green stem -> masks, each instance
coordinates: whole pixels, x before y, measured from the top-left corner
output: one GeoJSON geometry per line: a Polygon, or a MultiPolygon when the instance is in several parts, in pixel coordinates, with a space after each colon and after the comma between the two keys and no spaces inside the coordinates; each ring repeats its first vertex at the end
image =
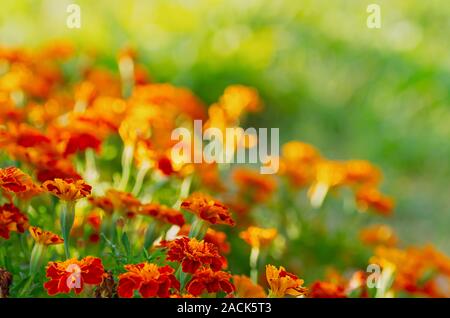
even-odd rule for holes
{"type": "Polygon", "coordinates": [[[150,168],[150,165],[147,163],[143,163],[143,164],[138,171],[136,178],[136,181],[132,191],[133,196],[137,196],[142,188],[143,182],[147,173],[150,168]]]}
{"type": "Polygon", "coordinates": [[[249,260],[251,270],[250,275],[251,278],[254,283],[257,283],[258,281],[258,260],[260,252],[260,249],[256,247],[252,247],[250,255],[250,262],[249,260]]]}
{"type": "Polygon", "coordinates": [[[148,226],[145,234],[144,243],[144,247],[146,250],[150,247],[151,247],[154,241],[156,240],[157,236],[157,221],[152,221],[148,226]]]}
{"type": "Polygon", "coordinates": [[[60,218],[60,222],[61,226],[62,234],[64,241],[64,247],[66,258],[70,258],[70,248],[69,250],[70,245],[69,243],[70,233],[74,222],[75,214],[75,204],[74,202],[70,202],[66,201],[68,202],[63,202],[62,207],[60,218]]]}
{"type": "Polygon", "coordinates": [[[123,191],[126,189],[130,175],[133,157],[134,151],[134,146],[132,145],[125,145],[122,155],[122,175],[121,180],[119,186],[119,190],[123,191]]]}

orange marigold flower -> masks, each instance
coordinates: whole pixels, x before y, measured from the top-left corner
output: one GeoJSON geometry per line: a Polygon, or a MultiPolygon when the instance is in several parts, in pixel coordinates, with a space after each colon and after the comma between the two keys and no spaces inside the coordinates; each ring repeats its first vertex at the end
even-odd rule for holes
{"type": "Polygon", "coordinates": [[[291,295],[297,297],[306,295],[308,289],[302,286],[304,281],[293,274],[286,271],[284,267],[280,266],[279,270],[274,265],[266,265],[266,278],[268,283],[270,287],[270,296],[275,297],[283,297],[286,295],[291,295]]]}
{"type": "Polygon", "coordinates": [[[321,159],[320,153],[312,145],[297,141],[292,141],[283,145],[282,150],[282,155],[280,165],[280,173],[287,176],[291,184],[295,187],[299,187],[304,186],[313,181],[315,174],[315,169],[316,165],[321,159]]]}
{"type": "Polygon", "coordinates": [[[311,286],[309,295],[307,295],[311,298],[345,298],[347,297],[345,293],[345,287],[340,285],[329,282],[325,282],[317,281],[311,286]]]}
{"type": "Polygon", "coordinates": [[[346,170],[346,181],[351,184],[370,184],[375,185],[379,183],[381,179],[382,175],[380,170],[368,161],[364,160],[350,160],[345,162],[346,170]]]}
{"type": "Polygon", "coordinates": [[[41,228],[33,226],[29,226],[29,231],[32,237],[36,242],[36,243],[44,245],[54,245],[61,244],[65,241],[59,236],[49,231],[43,231],[41,228]]]}
{"type": "Polygon", "coordinates": [[[133,297],[134,291],[138,290],[141,296],[145,298],[154,297],[162,297],[166,298],[170,296],[170,289],[173,288],[179,291],[180,285],[173,274],[174,273],[174,269],[167,265],[159,268],[156,264],[144,262],[145,263],[126,265],[125,268],[128,272],[119,275],[118,295],[123,298],[129,298],[133,297]]]}
{"type": "Polygon", "coordinates": [[[44,182],[43,187],[45,190],[56,196],[62,200],[67,201],[75,201],[85,197],[91,194],[92,187],[84,182],[83,180],[66,179],[62,179],[56,178],[55,180],[49,181],[44,182]]]}
{"type": "Polygon", "coordinates": [[[357,191],[356,196],[356,201],[360,209],[364,211],[364,210],[371,209],[382,215],[387,216],[391,215],[394,206],[394,202],[391,198],[384,195],[378,190],[372,187],[362,187],[357,191]]]}
{"type": "Polygon", "coordinates": [[[0,237],[8,240],[10,236],[10,232],[16,232],[23,233],[28,226],[28,217],[21,213],[19,209],[12,204],[5,204],[0,207],[0,237]]]}
{"type": "Polygon", "coordinates": [[[247,230],[241,232],[239,236],[249,245],[254,248],[258,248],[268,246],[276,238],[277,234],[277,230],[273,228],[266,229],[253,226],[250,226],[247,230]]]}
{"type": "Polygon", "coordinates": [[[27,191],[31,187],[33,183],[31,177],[26,174],[19,169],[15,167],[7,167],[9,168],[0,169],[0,189],[7,192],[11,192],[18,193],[27,191]]]}
{"type": "Polygon", "coordinates": [[[253,201],[258,202],[265,202],[271,196],[274,191],[276,187],[276,181],[272,176],[268,175],[262,175],[259,173],[248,169],[240,168],[233,171],[233,178],[235,182],[239,188],[239,191],[242,195],[247,196],[253,201]]]}
{"type": "Polygon", "coordinates": [[[107,215],[112,215],[114,211],[114,207],[113,203],[111,199],[105,196],[99,197],[95,197],[91,196],[88,200],[93,206],[103,210],[107,215]]]}
{"type": "Polygon", "coordinates": [[[179,211],[175,209],[169,208],[166,206],[154,203],[149,203],[151,204],[146,204],[141,206],[139,210],[139,214],[151,216],[160,221],[171,224],[181,226],[185,225],[185,220],[183,214],[179,211]]]}
{"type": "Polygon", "coordinates": [[[85,284],[93,285],[97,285],[101,284],[105,273],[104,268],[100,259],[90,256],[88,256],[79,261],[75,259],[75,258],[60,262],[49,262],[46,271],[46,277],[51,279],[44,284],[44,287],[49,295],[54,295],[60,293],[68,293],[73,289],[77,295],[82,292],[85,284]]]}
{"type": "Polygon", "coordinates": [[[212,293],[216,293],[222,291],[228,294],[232,293],[235,289],[234,285],[230,282],[231,274],[221,271],[214,271],[209,268],[201,269],[194,274],[192,278],[186,286],[186,290],[191,294],[195,296],[198,296],[205,292],[212,293]]]}
{"type": "Polygon", "coordinates": [[[183,272],[194,274],[201,266],[207,265],[216,272],[223,268],[224,261],[223,257],[219,254],[218,249],[214,244],[208,243],[203,240],[200,241],[195,238],[182,237],[172,241],[164,242],[161,245],[168,248],[167,259],[169,261],[181,262],[183,272]]]}
{"type": "Polygon", "coordinates": [[[362,242],[368,245],[382,245],[391,247],[397,245],[398,239],[393,230],[388,226],[383,224],[381,225],[374,225],[365,228],[360,231],[359,236],[362,242]]]}
{"type": "Polygon", "coordinates": [[[253,281],[248,277],[244,275],[234,275],[233,278],[233,282],[235,286],[236,290],[236,296],[240,298],[263,298],[267,297],[267,296],[264,290],[260,285],[253,283],[253,281]]]}
{"type": "Polygon", "coordinates": [[[130,217],[133,217],[138,211],[142,203],[130,193],[113,189],[109,189],[106,194],[106,195],[112,202],[115,210],[119,211],[122,213],[126,214],[130,217]]]}
{"type": "Polygon", "coordinates": [[[195,214],[200,218],[207,221],[212,224],[225,224],[229,225],[234,226],[235,222],[231,217],[231,214],[228,208],[222,203],[216,200],[208,195],[201,193],[194,193],[189,197],[182,202],[181,207],[195,214]]]}
{"type": "MultiPolygon", "coordinates": [[[[218,248],[220,253],[223,254],[228,254],[230,251],[230,245],[228,241],[227,242],[227,237],[226,233],[208,228],[203,239],[205,242],[213,244],[218,248]]],[[[184,225],[183,225],[178,233],[179,236],[188,236],[191,226],[187,224],[186,224],[184,225]]]]}

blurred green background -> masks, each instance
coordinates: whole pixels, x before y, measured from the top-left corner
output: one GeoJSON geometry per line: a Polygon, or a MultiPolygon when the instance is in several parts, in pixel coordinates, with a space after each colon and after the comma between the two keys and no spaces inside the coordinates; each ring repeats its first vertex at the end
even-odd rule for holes
{"type": "Polygon", "coordinates": [[[56,39],[71,39],[81,50],[94,48],[106,57],[105,62],[112,65],[119,49],[129,45],[137,48],[140,58],[156,81],[166,81],[189,87],[208,103],[215,101],[229,83],[242,83],[258,88],[266,104],[266,111],[251,117],[247,125],[266,127],[279,127],[282,141],[297,139],[312,143],[325,155],[334,159],[358,158],[371,160],[385,171],[383,190],[397,199],[396,215],[388,221],[399,233],[404,243],[432,243],[450,254],[450,42],[450,2],[446,0],[405,0],[335,1],[313,0],[306,1],[232,0],[144,0],[140,1],[84,0],[73,1],[57,0],[2,0],[0,7],[0,44],[15,46],[37,47],[56,39]],[[71,2],[81,5],[82,29],[67,29],[66,24],[66,8],[71,2]],[[370,29],[366,27],[367,5],[374,2],[381,6],[382,29],[370,29]]]}

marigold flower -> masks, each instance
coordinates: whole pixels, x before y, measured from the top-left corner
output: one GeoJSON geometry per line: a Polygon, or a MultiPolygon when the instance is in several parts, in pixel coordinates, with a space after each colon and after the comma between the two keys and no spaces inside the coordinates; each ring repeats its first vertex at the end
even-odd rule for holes
{"type": "Polygon", "coordinates": [[[126,298],[132,298],[135,290],[138,290],[140,295],[145,298],[154,297],[162,297],[166,298],[170,296],[170,289],[174,288],[179,291],[180,285],[173,274],[175,270],[169,266],[158,267],[156,264],[146,262],[134,265],[126,265],[125,268],[127,272],[123,274],[119,275],[118,293],[119,297],[126,298]]]}
{"type": "Polygon", "coordinates": [[[307,293],[307,288],[302,286],[304,281],[293,274],[286,271],[284,267],[280,266],[279,270],[274,265],[266,265],[266,278],[268,283],[270,287],[270,296],[275,297],[284,297],[285,295],[289,295],[297,297],[301,296],[305,296],[307,293]]]}
{"type": "Polygon", "coordinates": [[[7,167],[9,168],[0,169],[0,189],[7,192],[11,192],[18,193],[27,191],[31,187],[33,183],[31,177],[26,174],[19,169],[15,167],[7,167]]]}
{"type": "Polygon", "coordinates": [[[194,193],[189,197],[182,202],[181,207],[195,214],[200,218],[207,221],[212,224],[225,224],[229,225],[234,226],[235,222],[231,217],[231,214],[229,210],[225,205],[211,197],[205,194],[199,193],[194,193]]]}
{"type": "Polygon", "coordinates": [[[198,296],[205,292],[212,293],[216,293],[222,291],[228,294],[232,293],[235,289],[234,285],[230,282],[231,274],[221,271],[214,271],[209,268],[201,269],[194,274],[192,278],[186,286],[186,290],[191,294],[195,296],[198,296]]]}
{"type": "Polygon", "coordinates": [[[375,185],[379,183],[381,179],[382,175],[380,170],[368,161],[364,160],[350,160],[345,162],[346,170],[346,182],[353,184],[370,184],[375,185]]]}
{"type": "Polygon", "coordinates": [[[249,245],[254,248],[258,248],[268,246],[276,238],[277,234],[277,230],[273,228],[265,229],[253,226],[249,226],[247,230],[241,232],[239,236],[249,245]]]}
{"type": "Polygon", "coordinates": [[[28,226],[28,220],[27,216],[20,212],[20,210],[12,204],[5,204],[0,207],[0,237],[3,237],[5,239],[10,239],[10,232],[16,232],[23,233],[28,226]]]}
{"type": "Polygon", "coordinates": [[[387,216],[391,215],[394,206],[394,202],[391,198],[384,195],[378,190],[372,187],[362,187],[357,191],[356,196],[356,201],[360,209],[364,210],[371,209],[382,215],[387,216]]]}
{"type": "Polygon", "coordinates": [[[107,215],[112,215],[114,211],[114,206],[112,200],[106,196],[99,197],[95,197],[91,196],[88,200],[93,206],[103,210],[107,215]]]}
{"type": "MultiPolygon", "coordinates": [[[[230,251],[230,245],[228,241],[227,242],[227,237],[226,233],[208,228],[203,238],[204,241],[208,243],[214,244],[218,249],[221,254],[228,254],[230,251]]],[[[191,228],[191,226],[187,224],[183,225],[178,233],[179,236],[188,236],[191,228]]]]}
{"type": "Polygon", "coordinates": [[[138,211],[142,203],[130,193],[113,189],[109,189],[106,194],[106,197],[110,199],[112,202],[115,210],[126,214],[130,217],[133,217],[138,211]]]}
{"type": "Polygon", "coordinates": [[[395,272],[395,278],[393,286],[394,290],[400,290],[408,292],[412,294],[427,295],[433,297],[450,297],[450,292],[440,287],[442,281],[450,278],[450,258],[443,254],[438,252],[431,246],[426,246],[422,248],[412,247],[405,249],[391,248],[381,246],[375,249],[374,255],[368,262],[378,264],[383,268],[392,268],[395,272]],[[429,273],[435,274],[429,277],[429,273]]]}
{"type": "Polygon", "coordinates": [[[164,242],[163,241],[162,246],[168,248],[167,257],[167,261],[181,262],[183,272],[194,274],[201,266],[208,266],[215,271],[222,269],[224,262],[223,257],[219,254],[218,249],[214,244],[208,243],[203,240],[200,241],[195,238],[182,237],[172,241],[164,242]]]}
{"type": "Polygon", "coordinates": [[[240,298],[263,298],[267,297],[267,296],[264,290],[260,285],[253,283],[253,281],[248,277],[244,275],[234,275],[233,278],[233,282],[236,289],[236,296],[240,298]]]}
{"type": "Polygon", "coordinates": [[[52,181],[48,181],[44,182],[43,187],[44,189],[64,201],[76,201],[87,196],[91,194],[92,187],[84,182],[83,180],[65,179],[61,179],[57,178],[52,181]]]}
{"type": "Polygon", "coordinates": [[[334,283],[317,281],[311,286],[310,291],[308,297],[313,298],[345,298],[347,297],[345,293],[345,287],[334,283]]]}
{"type": "Polygon", "coordinates": [[[302,187],[312,182],[315,176],[316,169],[316,165],[321,159],[320,153],[312,145],[297,141],[292,141],[283,145],[282,150],[282,155],[280,165],[280,173],[287,176],[291,184],[295,187],[302,187]]]}
{"type": "Polygon", "coordinates": [[[368,245],[382,245],[390,247],[395,246],[397,243],[398,239],[393,230],[389,226],[385,225],[374,225],[365,228],[360,231],[359,236],[362,242],[368,245]]]}
{"type": "Polygon", "coordinates": [[[75,258],[60,262],[49,262],[46,271],[46,277],[51,279],[44,284],[44,287],[49,295],[55,295],[59,293],[68,293],[73,289],[77,295],[82,292],[85,284],[94,285],[99,285],[102,281],[105,273],[104,268],[100,259],[90,256],[78,261],[75,258]]]}
{"type": "Polygon", "coordinates": [[[265,202],[272,194],[276,188],[276,183],[275,179],[271,176],[267,175],[262,175],[257,172],[247,169],[240,168],[233,171],[233,178],[235,182],[239,188],[239,191],[242,195],[247,196],[253,201],[258,202],[265,202]]]}
{"type": "Polygon", "coordinates": [[[28,229],[33,239],[34,239],[36,243],[48,246],[49,245],[54,245],[61,244],[65,241],[59,236],[49,231],[43,231],[40,227],[30,226],[29,229],[28,229]]]}
{"type": "Polygon", "coordinates": [[[141,206],[138,213],[142,215],[146,215],[154,217],[157,220],[167,223],[180,226],[180,227],[184,225],[185,221],[183,214],[178,210],[166,207],[166,206],[154,203],[149,203],[151,204],[146,204],[141,206]]]}

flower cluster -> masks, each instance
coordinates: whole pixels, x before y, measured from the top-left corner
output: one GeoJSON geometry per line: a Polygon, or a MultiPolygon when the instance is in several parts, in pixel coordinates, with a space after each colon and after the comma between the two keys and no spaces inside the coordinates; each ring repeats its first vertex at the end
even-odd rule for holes
{"type": "MultiPolygon", "coordinates": [[[[203,297],[334,297],[385,297],[401,295],[441,297],[450,295],[450,259],[433,247],[405,247],[393,228],[379,222],[382,217],[394,215],[394,200],[382,191],[383,174],[375,164],[365,160],[336,160],[328,158],[312,145],[296,140],[285,143],[279,156],[270,159],[280,163],[279,173],[272,175],[261,175],[254,167],[229,165],[216,162],[190,163],[182,162],[173,156],[172,132],[177,128],[185,128],[194,134],[194,120],[202,120],[204,128],[243,128],[247,115],[263,110],[263,103],[256,88],[239,85],[224,86],[223,93],[208,107],[192,90],[167,83],[154,82],[134,49],[126,48],[117,55],[118,73],[97,66],[94,56],[85,53],[81,59],[75,58],[75,49],[68,43],[55,43],[36,51],[0,47],[0,297],[37,297],[80,294],[85,297],[165,297],[180,298],[203,297]],[[364,265],[377,265],[381,271],[370,276],[364,265]],[[67,68],[77,73],[68,77],[67,68]],[[375,288],[368,283],[375,278],[375,288]]],[[[238,145],[249,148],[259,140],[243,135],[241,140],[225,141],[231,153],[236,153],[238,145]]]]}

